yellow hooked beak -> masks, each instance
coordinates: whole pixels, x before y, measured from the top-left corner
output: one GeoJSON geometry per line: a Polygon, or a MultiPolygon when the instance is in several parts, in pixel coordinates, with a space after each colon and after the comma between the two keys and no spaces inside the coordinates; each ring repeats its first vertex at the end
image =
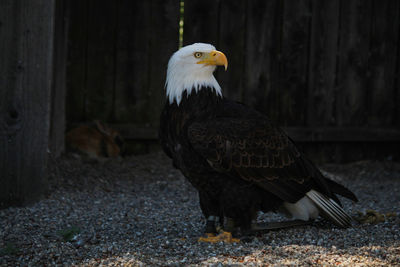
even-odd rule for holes
{"type": "Polygon", "coordinates": [[[220,66],[224,66],[226,71],[228,66],[228,62],[226,57],[223,53],[219,51],[214,50],[208,53],[205,53],[201,56],[200,61],[197,62],[197,64],[214,65],[220,66]]]}

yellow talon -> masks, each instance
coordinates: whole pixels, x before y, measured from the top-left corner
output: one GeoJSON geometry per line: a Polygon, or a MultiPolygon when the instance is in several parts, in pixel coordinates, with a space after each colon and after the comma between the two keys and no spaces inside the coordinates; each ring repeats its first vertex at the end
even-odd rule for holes
{"type": "Polygon", "coordinates": [[[198,240],[198,242],[204,242],[215,243],[220,242],[233,243],[237,243],[241,241],[239,240],[241,239],[233,238],[231,233],[229,232],[222,231],[221,233],[216,236],[214,234],[206,233],[207,237],[200,237],[198,240]]]}

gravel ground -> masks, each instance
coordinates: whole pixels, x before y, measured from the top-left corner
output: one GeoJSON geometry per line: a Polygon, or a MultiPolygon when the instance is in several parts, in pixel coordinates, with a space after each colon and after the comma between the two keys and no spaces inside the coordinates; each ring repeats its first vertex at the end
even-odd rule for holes
{"type": "MultiPolygon", "coordinates": [[[[63,157],[57,160],[51,160],[50,169],[51,190],[46,198],[28,207],[0,210],[0,266],[75,265],[81,266],[182,265],[213,265],[217,266],[244,265],[256,266],[263,265],[301,265],[400,266],[400,164],[392,162],[380,162],[368,161],[342,165],[326,165],[320,166],[326,175],[341,182],[353,190],[361,201],[356,204],[344,200],[345,209],[354,216],[369,209],[374,210],[378,223],[355,223],[353,228],[339,229],[327,222],[319,221],[312,225],[268,232],[257,236],[249,242],[208,244],[197,242],[198,237],[203,233],[204,223],[198,203],[197,193],[178,171],[172,168],[169,160],[159,152],[151,155],[127,157],[123,160],[114,160],[103,163],[84,162],[72,157],[63,157]]],[[[284,220],[277,214],[261,214],[259,220],[284,220]]]]}

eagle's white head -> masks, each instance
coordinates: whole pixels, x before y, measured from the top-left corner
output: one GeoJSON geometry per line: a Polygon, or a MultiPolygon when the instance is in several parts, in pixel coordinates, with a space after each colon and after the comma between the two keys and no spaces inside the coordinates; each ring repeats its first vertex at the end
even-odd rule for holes
{"type": "Polygon", "coordinates": [[[228,62],[226,56],[221,52],[216,50],[215,47],[209,44],[201,43],[194,43],[194,44],[183,47],[173,54],[169,61],[168,66],[166,82],[166,93],[171,105],[175,100],[178,106],[182,99],[182,94],[186,89],[188,96],[194,88],[197,92],[202,86],[213,88],[218,95],[222,95],[221,88],[215,78],[213,73],[217,65],[223,65],[227,69],[228,62]]]}

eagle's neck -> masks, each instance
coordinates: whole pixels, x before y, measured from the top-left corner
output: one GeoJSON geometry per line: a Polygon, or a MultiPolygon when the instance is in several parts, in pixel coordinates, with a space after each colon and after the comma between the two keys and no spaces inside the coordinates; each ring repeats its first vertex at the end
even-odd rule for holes
{"type": "Polygon", "coordinates": [[[216,96],[222,97],[221,88],[217,81],[213,75],[214,68],[205,68],[201,71],[191,71],[189,66],[187,69],[181,68],[180,71],[175,71],[175,69],[170,67],[168,68],[166,84],[167,97],[170,104],[176,103],[179,106],[182,100],[184,93],[187,96],[191,95],[193,91],[197,92],[205,88],[215,92],[216,96]]]}
{"type": "Polygon", "coordinates": [[[169,104],[172,108],[177,110],[184,111],[185,113],[192,114],[189,116],[201,117],[205,114],[214,113],[210,115],[214,115],[216,109],[223,99],[223,97],[219,94],[217,94],[214,88],[206,87],[199,87],[198,90],[193,90],[195,89],[190,90],[191,93],[185,90],[182,94],[181,100],[179,104],[175,101],[171,104],[169,104]]]}

